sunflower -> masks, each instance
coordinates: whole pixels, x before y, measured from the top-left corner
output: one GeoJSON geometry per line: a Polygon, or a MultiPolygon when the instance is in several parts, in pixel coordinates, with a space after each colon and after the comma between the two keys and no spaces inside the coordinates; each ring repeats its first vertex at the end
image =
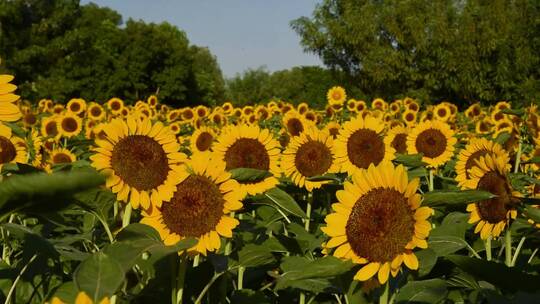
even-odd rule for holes
{"type": "Polygon", "coordinates": [[[474,119],[479,116],[482,112],[482,110],[479,103],[475,103],[471,105],[465,110],[465,115],[469,118],[474,119]]]}
{"type": "Polygon", "coordinates": [[[107,101],[107,106],[109,110],[110,110],[112,114],[117,115],[121,114],[122,111],[124,107],[124,103],[122,99],[118,98],[114,97],[116,98],[112,98],[107,101]]]}
{"type": "Polygon", "coordinates": [[[9,163],[26,163],[27,159],[27,153],[26,144],[24,140],[18,137],[12,135],[12,129],[0,123],[0,171],[3,165],[9,163]]]}
{"type": "Polygon", "coordinates": [[[418,269],[418,260],[412,250],[416,247],[427,248],[426,240],[431,229],[428,219],[434,212],[430,207],[420,207],[422,196],[416,193],[419,185],[419,178],[408,182],[407,170],[401,165],[394,167],[391,162],[384,162],[377,166],[372,165],[366,170],[360,170],[358,175],[353,176],[352,182],[345,182],[344,189],[337,192],[336,196],[339,202],[332,205],[334,212],[326,216],[325,221],[328,225],[320,229],[331,238],[326,244],[326,248],[336,248],[332,255],[344,259],[351,259],[355,264],[365,264],[354,276],[355,280],[366,281],[377,274],[378,281],[382,284],[386,283],[390,274],[394,277],[398,274],[403,263],[410,269],[414,270],[418,269]]]}
{"type": "Polygon", "coordinates": [[[351,99],[348,100],[346,106],[348,111],[353,112],[357,111],[356,110],[356,100],[351,98],[351,99]]]}
{"type": "Polygon", "coordinates": [[[312,122],[307,120],[305,117],[294,110],[290,110],[283,116],[282,123],[291,136],[298,136],[307,128],[313,124],[312,122]]]}
{"type": "Polygon", "coordinates": [[[384,127],[384,123],[376,118],[370,117],[364,118],[358,117],[344,123],[334,144],[334,151],[336,159],[336,163],[340,166],[342,172],[348,172],[351,176],[361,169],[366,169],[372,164],[378,165],[381,161],[389,161],[393,159],[395,151],[391,146],[385,144],[382,134],[384,127]]]}
{"type": "Polygon", "coordinates": [[[77,98],[73,98],[68,102],[66,107],[68,111],[77,115],[85,111],[87,106],[85,101],[83,99],[77,98]]]}
{"type": "Polygon", "coordinates": [[[231,102],[226,102],[224,103],[223,103],[222,107],[223,111],[227,114],[229,114],[233,111],[234,107],[231,102]]]}
{"type": "Polygon", "coordinates": [[[454,137],[454,133],[446,123],[439,121],[427,121],[419,124],[407,135],[407,144],[408,154],[414,154],[423,153],[423,161],[428,164],[428,167],[436,168],[446,163],[453,156],[454,146],[458,140],[454,137]]]}
{"type": "Polygon", "coordinates": [[[507,109],[511,109],[511,104],[505,101],[500,101],[495,105],[495,109],[498,111],[501,111],[507,109]]]}
{"type": "Polygon", "coordinates": [[[343,105],[346,99],[346,94],[345,89],[339,86],[333,86],[327,93],[327,98],[328,104],[333,105],[343,105]]]}
{"type": "Polygon", "coordinates": [[[42,162],[42,156],[43,142],[41,137],[40,136],[38,131],[34,129],[33,128],[28,137],[27,144],[29,157],[29,161],[31,161],[31,164],[36,167],[40,167],[42,162]]]}
{"type": "Polygon", "coordinates": [[[264,105],[260,105],[256,107],[255,112],[256,115],[259,120],[266,120],[270,118],[271,114],[269,110],[264,105]]]}
{"type": "Polygon", "coordinates": [[[126,120],[114,119],[104,129],[106,139],[96,139],[95,143],[97,147],[92,150],[96,153],[90,157],[93,167],[109,175],[107,179],[106,186],[112,189],[112,192],[117,194],[117,199],[130,203],[135,208],[141,207],[145,209],[149,208],[151,203],[156,206],[161,206],[162,202],[171,199],[178,180],[178,173],[180,169],[180,164],[186,160],[186,155],[179,152],[180,147],[174,134],[160,122],[153,124],[147,119],[138,120],[129,115],[126,120]]]}
{"type": "Polygon", "coordinates": [[[297,107],[297,109],[298,113],[303,114],[309,110],[309,105],[307,103],[304,102],[300,103],[297,107]]]}
{"type": "Polygon", "coordinates": [[[517,212],[513,205],[512,198],[512,189],[508,180],[508,167],[503,158],[497,158],[487,154],[476,161],[476,165],[469,170],[471,177],[466,184],[464,188],[482,190],[490,192],[497,196],[493,198],[473,203],[468,205],[466,210],[470,212],[469,223],[478,223],[475,228],[475,233],[480,233],[481,239],[486,239],[491,236],[498,237],[509,223],[510,219],[516,219],[517,212]]]}
{"type": "Polygon", "coordinates": [[[81,118],[74,114],[75,113],[66,112],[63,116],[59,117],[58,121],[59,131],[62,136],[67,137],[71,137],[76,136],[81,132],[82,128],[82,122],[81,118]]]}
{"type": "Polygon", "coordinates": [[[60,164],[71,163],[76,161],[77,160],[77,156],[67,149],[63,148],[56,148],[58,149],[53,149],[50,153],[49,158],[49,162],[51,165],[60,164]]]}
{"type": "Polygon", "coordinates": [[[411,110],[407,110],[402,113],[402,118],[406,125],[409,126],[413,126],[416,124],[417,118],[417,112],[411,110]]]}
{"type": "Polygon", "coordinates": [[[399,113],[401,109],[401,100],[396,100],[389,105],[389,109],[392,114],[395,115],[399,113]]]}
{"type": "Polygon", "coordinates": [[[176,135],[178,135],[180,133],[181,129],[181,124],[178,122],[174,122],[170,124],[169,123],[169,127],[172,132],[176,135]]]}
{"type": "Polygon", "coordinates": [[[398,125],[389,130],[385,138],[385,144],[392,147],[397,153],[402,154],[407,154],[407,136],[409,132],[409,129],[400,125],[398,125]]]}
{"type": "Polygon", "coordinates": [[[88,107],[87,113],[87,117],[90,119],[99,121],[104,119],[106,115],[106,113],[102,106],[96,103],[90,103],[90,104],[88,107]]]}
{"type": "Polygon", "coordinates": [[[418,112],[420,110],[420,106],[419,105],[416,101],[410,100],[410,102],[405,104],[407,105],[406,106],[407,110],[414,112],[418,112]]]}
{"type": "Polygon", "coordinates": [[[208,108],[202,105],[200,105],[195,108],[196,117],[197,116],[199,118],[204,118],[208,115],[209,111],[208,108]]]}
{"type": "Polygon", "coordinates": [[[190,149],[192,153],[210,151],[213,143],[216,137],[215,132],[210,128],[206,127],[202,127],[194,131],[190,139],[190,149]]]}
{"type": "Polygon", "coordinates": [[[477,121],[475,125],[475,132],[479,134],[486,134],[490,132],[492,128],[492,126],[491,122],[489,118],[484,118],[484,119],[477,121]]]}
{"type": "Polygon", "coordinates": [[[42,119],[41,124],[41,133],[43,137],[48,138],[52,138],[57,139],[61,136],[59,124],[59,117],[56,115],[51,115],[53,116],[46,117],[42,119]]]}
{"type": "Polygon", "coordinates": [[[158,104],[158,99],[156,95],[150,95],[147,99],[147,103],[150,107],[155,108],[158,104]]]}
{"type": "Polygon", "coordinates": [[[183,121],[190,121],[194,120],[195,116],[195,112],[190,108],[184,108],[181,113],[181,117],[183,121]]]}
{"type": "Polygon", "coordinates": [[[271,175],[259,181],[240,183],[240,188],[250,195],[262,193],[278,184],[278,179],[280,172],[278,163],[280,151],[279,147],[280,145],[273,137],[268,129],[261,129],[256,125],[239,125],[237,126],[232,126],[224,130],[212,147],[219,159],[225,162],[227,171],[238,168],[248,168],[268,171],[271,175]]]}
{"type": "Polygon", "coordinates": [[[441,104],[436,105],[433,112],[434,114],[435,119],[445,122],[446,122],[450,119],[451,115],[451,111],[450,107],[447,104],[443,103],[439,103],[441,104]]]}
{"type": "Polygon", "coordinates": [[[317,122],[317,116],[314,112],[310,110],[310,111],[305,112],[304,115],[305,119],[312,122],[315,123],[317,122]]]}
{"type": "Polygon", "coordinates": [[[365,101],[361,100],[357,100],[356,103],[356,112],[359,113],[364,112],[362,111],[366,110],[367,106],[365,101]]]}
{"type": "Polygon", "coordinates": [[[339,133],[341,127],[339,123],[335,121],[331,121],[325,126],[324,130],[329,133],[332,138],[335,139],[336,139],[339,133]]]}
{"type": "Polygon", "coordinates": [[[388,104],[382,99],[381,98],[377,98],[373,100],[371,106],[372,109],[377,109],[383,111],[384,111],[388,108],[388,104]]]}
{"type": "Polygon", "coordinates": [[[335,113],[335,112],[332,106],[330,105],[326,105],[325,108],[325,117],[330,118],[328,119],[332,119],[335,113]]]}
{"type": "Polygon", "coordinates": [[[508,153],[499,144],[484,138],[473,138],[465,148],[458,155],[455,168],[457,176],[454,178],[462,188],[465,185],[471,177],[470,174],[470,170],[476,165],[476,161],[480,159],[483,156],[490,155],[495,158],[501,159],[501,162],[504,162],[509,170],[510,166],[508,153]]]}
{"type": "Polygon", "coordinates": [[[141,223],[154,227],[159,233],[165,245],[173,245],[187,237],[196,238],[199,242],[187,251],[205,255],[209,252],[213,252],[221,247],[221,236],[231,238],[233,229],[240,223],[228,214],[232,211],[239,210],[242,206],[243,193],[235,180],[231,179],[230,173],[226,172],[224,163],[215,159],[211,159],[212,155],[208,153],[195,153],[189,161],[182,167],[178,177],[179,181],[175,188],[174,195],[170,200],[159,207],[154,206],[147,211],[143,212],[141,223]]]}
{"type": "MultiPolygon", "coordinates": [[[[85,292],[81,291],[76,296],[74,304],[95,304],[93,303],[100,304],[109,304],[110,302],[109,298],[107,297],[102,298],[100,302],[94,302],[85,292]]],[[[51,300],[50,304],[67,304],[63,300],[57,297],[53,297],[51,300]]]]}
{"type": "Polygon", "coordinates": [[[27,128],[32,128],[37,124],[38,120],[38,119],[35,113],[31,111],[25,112],[22,118],[23,125],[27,128]]]}
{"type": "Polygon", "coordinates": [[[339,169],[334,160],[334,156],[332,150],[333,142],[333,138],[328,132],[319,130],[315,127],[310,127],[298,136],[292,138],[282,156],[281,164],[281,168],[286,176],[290,177],[293,182],[299,187],[305,187],[310,193],[314,188],[319,188],[326,182],[320,181],[310,181],[309,178],[314,176],[323,175],[327,173],[337,173],[339,169]]]}
{"type": "Polygon", "coordinates": [[[214,113],[209,116],[209,120],[217,126],[223,126],[227,124],[227,120],[226,116],[221,113],[217,112],[215,113],[214,113]]]}
{"type": "Polygon", "coordinates": [[[23,116],[19,108],[15,103],[20,97],[17,95],[13,94],[17,88],[17,86],[10,83],[14,78],[13,76],[9,75],[0,75],[0,122],[3,121],[11,122],[19,120],[23,116]]]}

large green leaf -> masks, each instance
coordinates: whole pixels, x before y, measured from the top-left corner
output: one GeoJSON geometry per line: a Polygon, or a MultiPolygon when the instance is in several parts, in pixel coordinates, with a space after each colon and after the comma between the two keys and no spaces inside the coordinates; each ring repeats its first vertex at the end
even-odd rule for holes
{"type": "Polygon", "coordinates": [[[429,206],[452,205],[463,204],[480,201],[492,198],[496,196],[489,192],[477,190],[466,190],[462,191],[435,191],[429,192],[424,194],[424,199],[423,204],[429,206]]]}
{"type": "Polygon", "coordinates": [[[423,155],[421,154],[405,155],[407,154],[396,154],[396,156],[394,160],[393,161],[399,164],[402,164],[408,167],[413,167],[413,168],[417,167],[421,167],[427,165],[423,162],[422,161],[423,155]]]}
{"type": "Polygon", "coordinates": [[[272,176],[272,174],[268,171],[249,168],[237,168],[229,171],[231,174],[231,178],[241,182],[254,182],[263,180],[265,178],[272,176]]]}
{"type": "Polygon", "coordinates": [[[431,236],[428,240],[429,248],[431,248],[436,254],[439,257],[445,256],[453,253],[466,247],[467,245],[465,240],[461,238],[454,236],[431,236]]]}
{"type": "Polygon", "coordinates": [[[540,223],[540,209],[537,208],[532,206],[526,206],[525,208],[528,219],[529,218],[535,222],[536,223],[540,223]]]}
{"type": "Polygon", "coordinates": [[[507,290],[514,291],[520,290],[533,292],[538,290],[538,282],[540,282],[540,275],[533,275],[523,272],[515,267],[510,268],[503,264],[459,255],[451,255],[446,257],[449,260],[463,270],[477,278],[477,279],[486,281],[494,285],[507,290]]]}
{"type": "Polygon", "coordinates": [[[305,213],[291,196],[284,191],[276,187],[267,191],[264,195],[280,208],[290,214],[292,214],[301,218],[307,218],[305,213]]]}
{"type": "Polygon", "coordinates": [[[244,267],[255,267],[270,264],[275,262],[275,259],[269,248],[263,245],[247,244],[238,252],[239,264],[244,267]]]}
{"type": "Polygon", "coordinates": [[[102,252],[97,252],[79,265],[72,276],[78,289],[87,293],[94,303],[98,303],[105,297],[109,297],[113,295],[121,285],[124,280],[124,272],[119,262],[115,259],[102,252]]]}
{"type": "Polygon", "coordinates": [[[438,303],[445,298],[447,293],[447,289],[445,281],[441,279],[430,279],[432,280],[416,281],[411,281],[401,288],[399,292],[396,297],[396,303],[438,303]]]}
{"type": "Polygon", "coordinates": [[[431,271],[437,262],[437,254],[432,249],[428,248],[427,249],[421,250],[415,253],[419,261],[419,265],[418,274],[421,277],[428,275],[431,271]]]}

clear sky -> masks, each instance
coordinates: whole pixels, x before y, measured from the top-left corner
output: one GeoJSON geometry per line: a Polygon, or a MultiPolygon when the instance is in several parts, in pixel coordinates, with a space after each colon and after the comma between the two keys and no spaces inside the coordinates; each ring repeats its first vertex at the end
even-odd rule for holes
{"type": "Polygon", "coordinates": [[[126,21],[130,18],[159,23],[165,21],[175,25],[186,32],[191,43],[201,46],[207,46],[217,58],[224,75],[230,77],[247,69],[265,66],[271,71],[279,70],[301,65],[322,65],[320,59],[312,54],[304,53],[300,45],[300,37],[290,28],[289,21],[302,16],[310,16],[318,1],[312,0],[91,0],[81,0],[82,4],[93,2],[101,6],[107,6],[119,12],[126,21]]]}

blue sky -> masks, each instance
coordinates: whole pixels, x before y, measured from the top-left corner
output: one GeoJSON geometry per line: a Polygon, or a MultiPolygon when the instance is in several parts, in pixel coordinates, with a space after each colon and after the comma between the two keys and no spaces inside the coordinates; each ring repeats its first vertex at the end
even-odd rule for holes
{"type": "Polygon", "coordinates": [[[147,22],[159,22],[166,21],[177,26],[186,32],[191,43],[201,46],[207,46],[216,57],[225,76],[230,77],[249,68],[256,68],[260,66],[266,66],[270,71],[274,71],[300,65],[323,65],[316,55],[304,53],[300,45],[300,38],[289,26],[290,21],[302,16],[310,16],[318,1],[309,0],[169,0],[81,0],[82,4],[93,2],[101,6],[107,6],[121,13],[126,22],[128,18],[141,19],[147,22]]]}

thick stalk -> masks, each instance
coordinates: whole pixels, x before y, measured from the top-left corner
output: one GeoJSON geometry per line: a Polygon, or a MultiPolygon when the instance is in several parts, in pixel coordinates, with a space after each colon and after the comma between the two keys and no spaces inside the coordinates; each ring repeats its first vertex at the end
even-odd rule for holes
{"type": "Polygon", "coordinates": [[[489,235],[485,242],[486,256],[487,261],[491,261],[492,257],[491,247],[491,243],[492,237],[490,236],[489,235]]]}
{"type": "Polygon", "coordinates": [[[429,181],[428,185],[429,189],[430,192],[434,190],[434,173],[433,169],[430,169],[429,172],[429,181]]]}
{"type": "Polygon", "coordinates": [[[172,278],[173,282],[172,287],[173,285],[173,295],[172,293],[173,304],[181,304],[183,299],[183,293],[185,280],[185,276],[189,260],[186,254],[182,254],[179,258],[179,262],[175,261],[175,264],[178,263],[178,266],[172,268],[177,268],[177,272],[174,272],[175,269],[173,269],[172,278]]]}
{"type": "Polygon", "coordinates": [[[389,294],[389,280],[388,280],[385,285],[383,293],[379,299],[379,304],[388,304],[389,294]]]}
{"type": "Polygon", "coordinates": [[[308,193],[307,201],[306,212],[305,229],[308,233],[309,232],[311,217],[312,206],[313,200],[313,193],[311,192],[308,193]]]}
{"type": "Polygon", "coordinates": [[[505,263],[508,267],[512,267],[512,242],[511,233],[510,229],[507,229],[505,235],[504,240],[505,238],[505,263]]]}

